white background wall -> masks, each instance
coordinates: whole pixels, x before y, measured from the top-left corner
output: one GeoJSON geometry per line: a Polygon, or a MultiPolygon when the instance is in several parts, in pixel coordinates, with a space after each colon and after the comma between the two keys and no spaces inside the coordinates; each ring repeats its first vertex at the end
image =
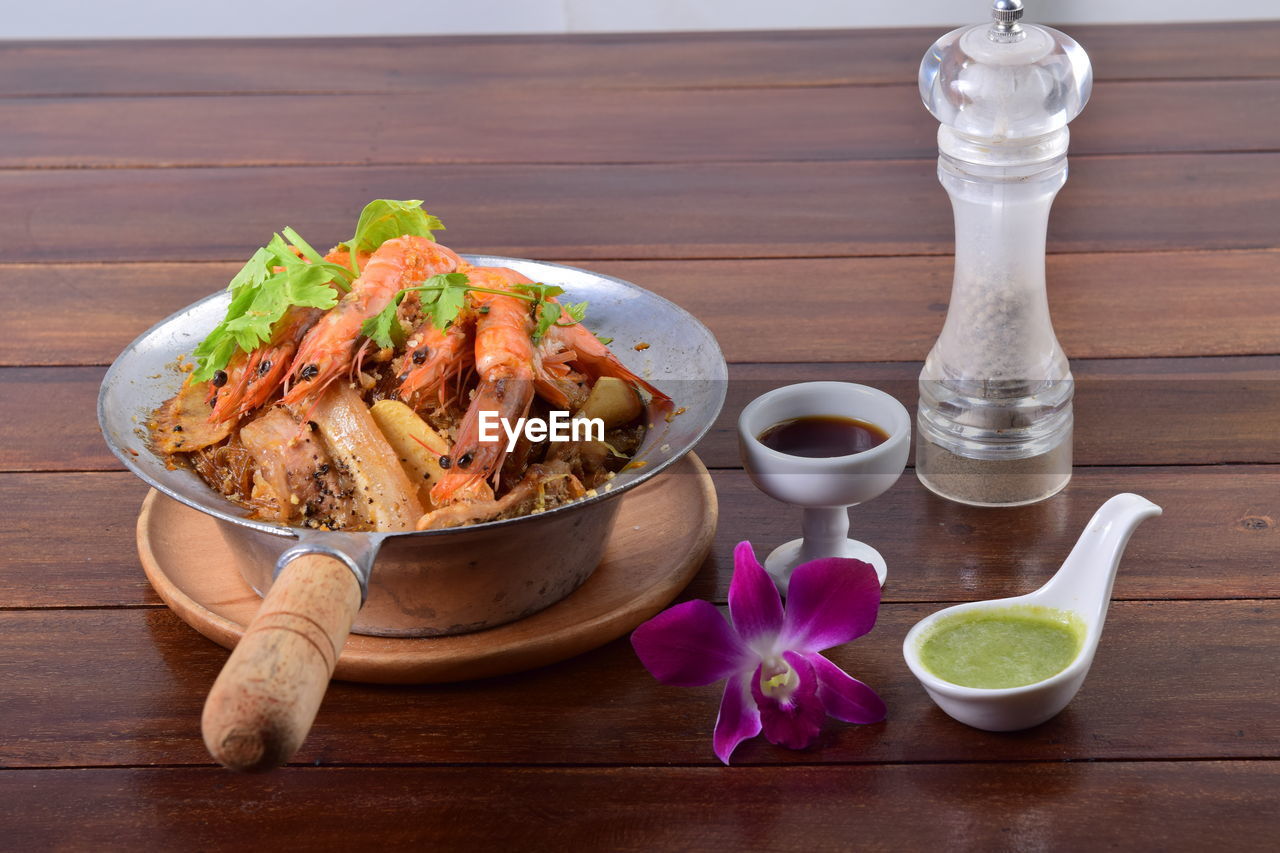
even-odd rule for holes
{"type": "MultiPolygon", "coordinates": [[[[518,33],[828,27],[949,26],[985,19],[990,0],[6,0],[0,20],[0,39],[28,39],[144,37],[518,33]]],[[[1280,18],[1280,0],[1025,0],[1027,19],[1053,23],[1086,23],[1280,18]]]]}

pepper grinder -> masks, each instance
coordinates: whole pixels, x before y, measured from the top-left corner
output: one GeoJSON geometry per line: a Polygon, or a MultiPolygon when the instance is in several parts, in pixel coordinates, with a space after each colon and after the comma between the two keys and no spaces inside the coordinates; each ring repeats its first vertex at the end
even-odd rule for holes
{"type": "Polygon", "coordinates": [[[977,506],[1011,506],[1037,502],[1058,493],[1071,478],[1073,378],[1050,321],[1045,282],[1045,242],[1050,205],[1067,176],[1068,123],[1082,110],[1091,92],[1092,72],[1087,54],[1071,37],[1048,27],[1019,23],[1023,12],[1021,0],[994,0],[991,22],[963,27],[940,38],[925,55],[918,74],[922,102],[940,122],[938,176],[954,207],[955,249],[953,289],[944,327],[920,374],[916,473],[926,487],[945,498],[977,506]]]}

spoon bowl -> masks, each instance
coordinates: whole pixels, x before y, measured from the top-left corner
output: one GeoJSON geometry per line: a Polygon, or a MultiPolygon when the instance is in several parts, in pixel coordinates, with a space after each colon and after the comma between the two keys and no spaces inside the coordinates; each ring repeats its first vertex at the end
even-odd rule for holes
{"type": "Polygon", "coordinates": [[[906,663],[932,700],[946,713],[962,723],[987,731],[1012,731],[1033,727],[1050,719],[1067,706],[1085,680],[1099,644],[1121,555],[1132,533],[1143,520],[1161,514],[1161,507],[1133,493],[1112,496],[1094,515],[1059,571],[1043,587],[1027,595],[960,604],[939,611],[918,622],[908,633],[902,646],[906,663]],[[1074,659],[1063,669],[1050,677],[1027,685],[1005,688],[974,688],[952,683],[931,672],[921,661],[922,645],[941,624],[961,614],[980,612],[993,614],[1041,607],[1073,615],[1084,628],[1074,659]]]}

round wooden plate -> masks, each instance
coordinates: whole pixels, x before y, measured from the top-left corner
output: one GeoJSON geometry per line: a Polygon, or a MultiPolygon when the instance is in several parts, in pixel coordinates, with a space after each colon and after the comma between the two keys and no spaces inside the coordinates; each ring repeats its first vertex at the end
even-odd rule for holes
{"type": "MultiPolygon", "coordinates": [[[[384,638],[352,634],[346,642],[334,674],[335,679],[374,683],[435,683],[482,678],[536,668],[586,652],[624,635],[669,604],[689,583],[710,551],[718,514],[716,493],[706,467],[691,453],[670,470],[625,494],[602,564],[578,590],[564,600],[526,619],[478,633],[438,638],[384,638]]],[[[144,501],[137,527],[138,552],[150,583],[171,609],[201,634],[227,648],[235,645],[261,601],[232,566],[229,549],[212,518],[151,490],[144,501]]]]}

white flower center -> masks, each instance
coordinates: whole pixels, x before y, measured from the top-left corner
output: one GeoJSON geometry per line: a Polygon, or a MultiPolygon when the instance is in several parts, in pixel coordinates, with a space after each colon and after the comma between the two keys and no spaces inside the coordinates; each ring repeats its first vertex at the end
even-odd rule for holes
{"type": "Polygon", "coordinates": [[[798,675],[785,659],[779,656],[764,660],[761,665],[760,682],[761,693],[782,703],[788,702],[800,684],[798,675]]]}

